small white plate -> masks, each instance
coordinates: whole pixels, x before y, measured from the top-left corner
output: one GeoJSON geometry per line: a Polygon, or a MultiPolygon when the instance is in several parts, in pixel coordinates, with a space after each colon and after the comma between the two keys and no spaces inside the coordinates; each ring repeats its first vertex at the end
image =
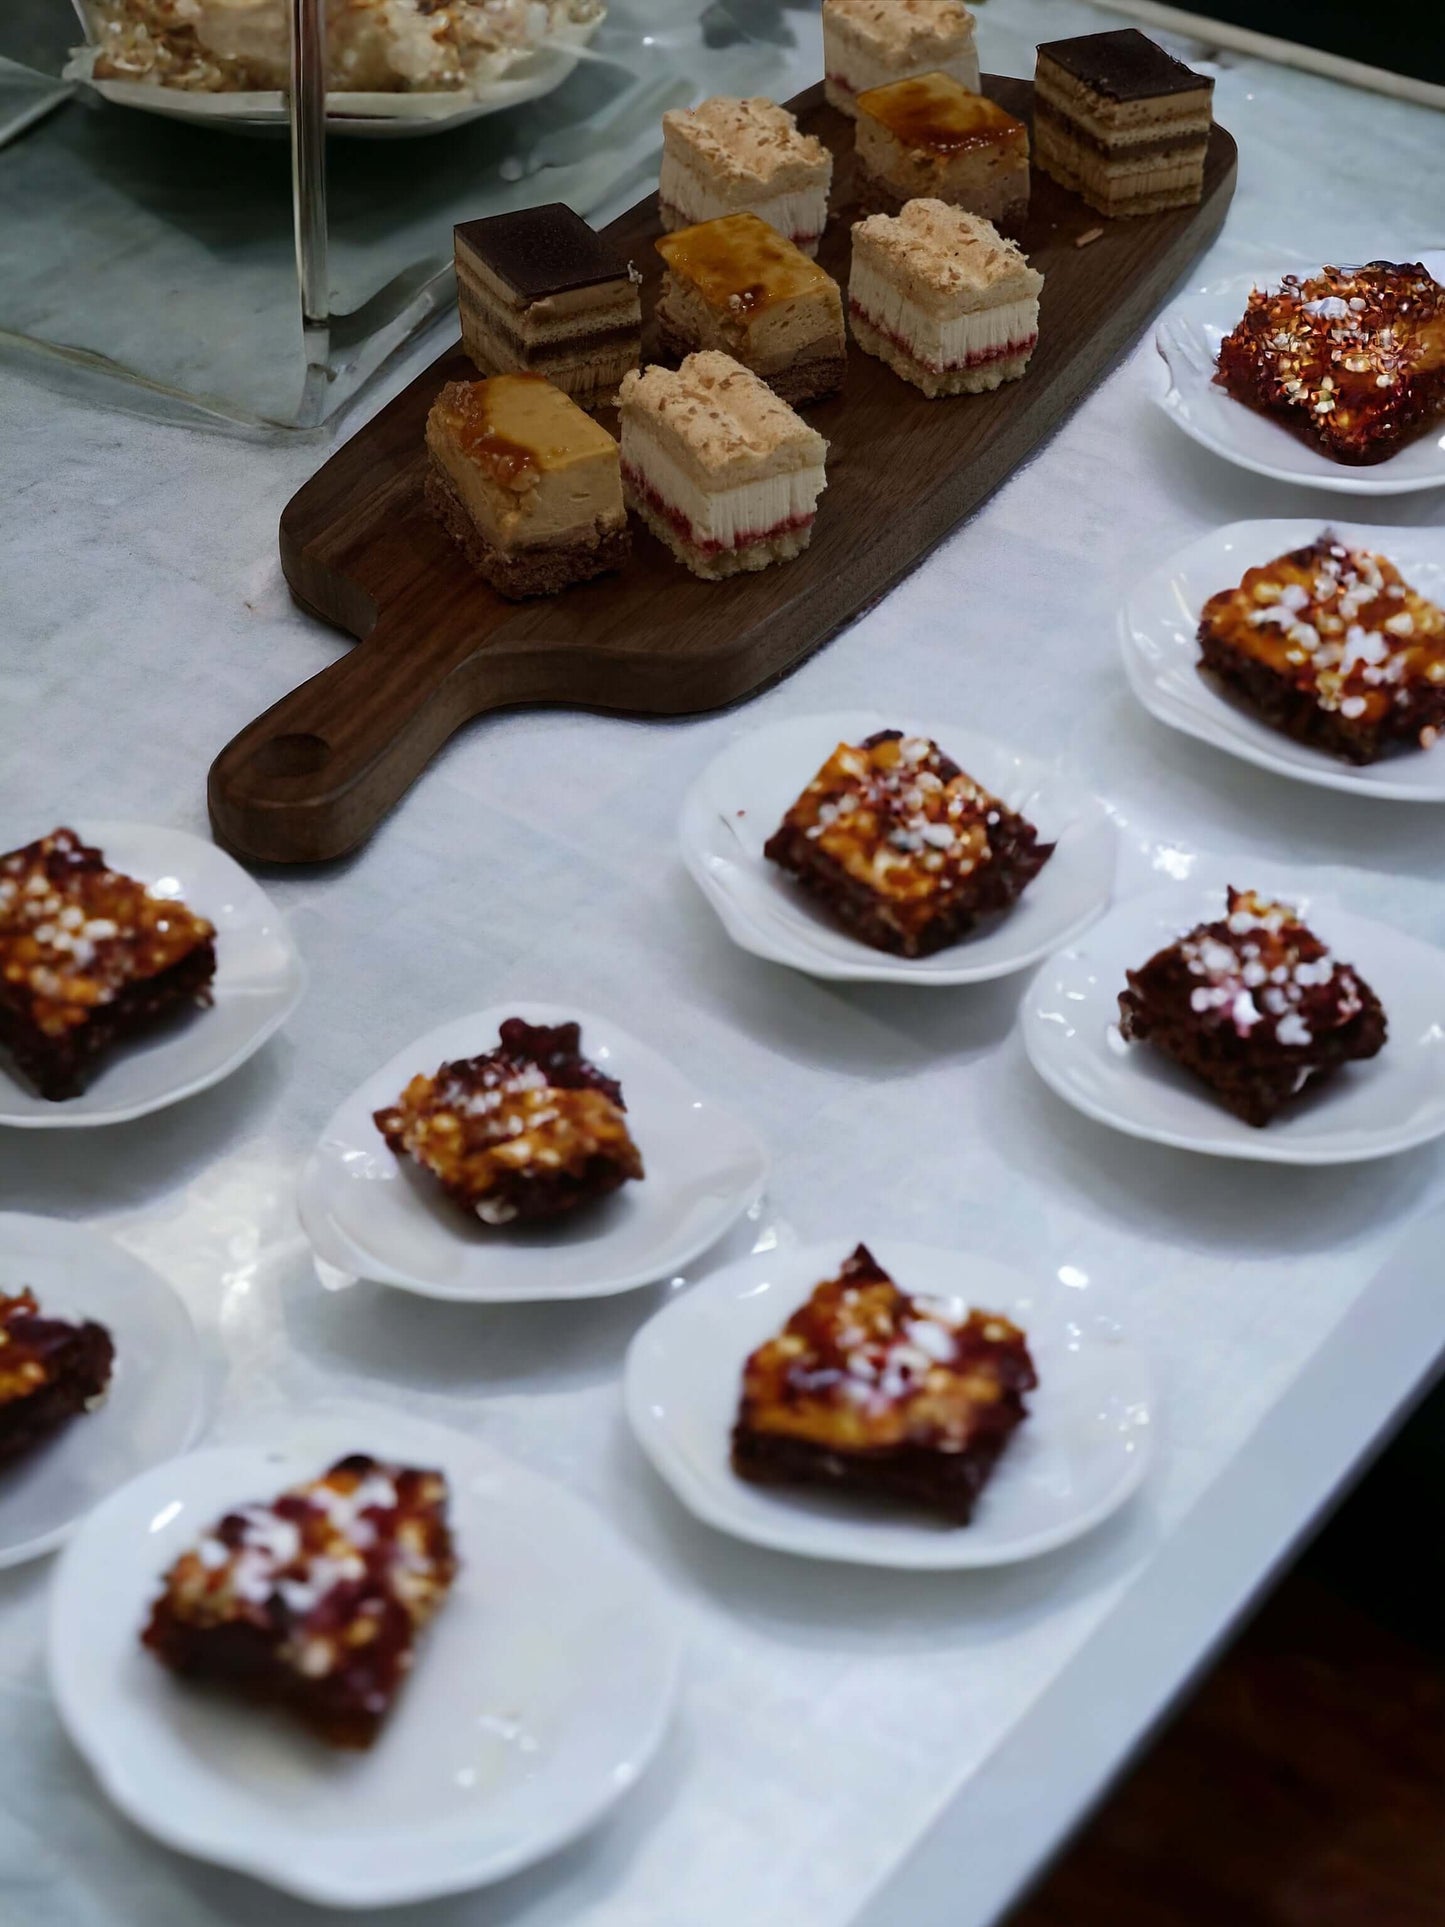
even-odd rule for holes
{"type": "Polygon", "coordinates": [[[760,1197],[766,1174],[766,1155],[747,1125],[712,1104],[658,1053],[608,1020],[579,1009],[517,1000],[453,1020],[415,1041],[369,1078],[336,1112],[304,1170],[299,1197],[302,1224],[320,1260],[342,1272],[438,1298],[495,1302],[604,1296],[668,1278],[720,1238],[760,1197]],[[395,1101],[412,1076],[495,1048],[501,1022],[516,1015],[538,1025],[580,1021],[582,1053],[622,1084],[629,1123],[647,1174],[591,1208],[551,1224],[490,1228],[473,1222],[412,1159],[393,1156],[372,1120],[375,1111],[395,1101]]]}
{"type": "Polygon", "coordinates": [[[1372,1060],[1348,1065],[1262,1128],[1252,1127],[1225,1110],[1194,1077],[1147,1044],[1126,1044],[1118,1030],[1118,1000],[1128,973],[1187,930],[1223,914],[1224,889],[1198,878],[1121,902],[1092,930],[1046,963],[1025,994],[1021,1011],[1024,1043],[1035,1069],[1058,1095],[1087,1115],[1135,1137],[1211,1155],[1285,1164],[1324,1165],[1365,1161],[1403,1151],[1445,1134],[1445,955],[1433,946],[1348,912],[1313,887],[1308,871],[1260,877],[1245,861],[1229,865],[1233,882],[1292,905],[1340,959],[1353,965],[1381,1000],[1390,1029],[1385,1048],[1372,1060]]]}
{"type": "Polygon", "coordinates": [[[77,1417],[45,1443],[0,1470],[0,1568],[30,1560],[57,1547],[94,1506],[131,1478],[187,1449],[201,1428],[204,1404],[203,1374],[197,1335],[182,1300],[154,1271],[110,1240],[74,1223],[26,1214],[0,1214],[0,1291],[10,1296],[29,1285],[44,1314],[74,1321],[92,1319],[108,1328],[116,1347],[112,1377],[103,1404],[77,1417]]]}
{"type": "Polygon", "coordinates": [[[799,1556],[905,1569],[950,1570],[1018,1562],[1061,1546],[1099,1524],[1137,1488],[1150,1458],[1154,1415],[1146,1360],[1081,1308],[1080,1295],[1045,1273],[1027,1275],[987,1258],[908,1243],[868,1239],[869,1249],[903,1290],[948,1301],[959,1316],[971,1306],[1002,1313],[1024,1329],[1039,1379],[1026,1420],[1009,1441],[967,1527],[959,1528],[857,1496],[751,1485],[731,1471],[729,1452],[745,1361],[752,1351],[778,1332],[821,1280],[835,1275],[848,1251],[832,1245],[758,1254],[722,1269],[668,1303],[634,1338],[626,1363],[625,1402],[635,1436],[659,1473],[686,1506],[709,1525],[748,1541],[799,1556]]]}
{"type": "Polygon", "coordinates": [[[929,723],[865,710],[790,718],[751,732],[729,746],[703,771],[686,798],[680,826],[681,851],[687,867],[735,942],[750,953],[824,979],[946,986],[984,981],[1027,968],[1093,920],[1107,905],[1114,878],[1117,837],[1103,806],[1095,797],[1039,759],[1014,752],[967,728],[935,719],[929,723]],[[873,948],[841,930],[796,882],[763,856],[764,845],[798,796],[841,741],[856,743],[889,727],[930,737],[967,773],[1034,824],[1043,840],[1058,844],[1051,857],[1009,911],[988,921],[975,934],[932,956],[908,960],[873,948]]]}
{"type": "MultiPolygon", "coordinates": [[[[1317,271],[1320,262],[1302,260],[1208,284],[1179,299],[1160,319],[1155,343],[1169,371],[1169,389],[1155,397],[1168,416],[1192,439],[1233,463],[1267,477],[1346,494],[1383,496],[1445,485],[1445,422],[1438,425],[1376,465],[1358,466],[1337,462],[1275,420],[1237,401],[1214,381],[1220,344],[1239,322],[1252,287],[1278,287],[1284,273],[1317,271]]],[[[1412,248],[1390,258],[1421,262],[1436,279],[1445,279],[1445,251],[1412,248]]]]}
{"type": "Polygon", "coordinates": [[[65,1727],[111,1799],[129,1819],[175,1849],[255,1876],[318,1904],[355,1909],[416,1901],[484,1885],[542,1858],[592,1825],[636,1780],[662,1738],[674,1697],[679,1645],[657,1583],[601,1518],[571,1494],[466,1435],[374,1407],[293,1418],[272,1438],[207,1450],[146,1473],[90,1516],[59,1563],[52,1594],[48,1652],[52,1690],[65,1727]],[[422,1638],[415,1669],[372,1750],[339,1754],[274,1712],[185,1686],[142,1649],[138,1637],[165,1568],[232,1505],[269,1497],[353,1451],[443,1469],[451,1485],[451,1518],[462,1568],[449,1598],[422,1638]]]}
{"type": "MultiPolygon", "coordinates": [[[[122,822],[79,820],[72,825],[86,843],[98,846],[110,867],[148,883],[159,894],[178,897],[216,926],[217,965],[212,1005],[177,1014],[159,1029],[105,1056],[82,1095],[56,1103],[34,1094],[0,1061],[0,1125],[35,1129],[103,1126],[143,1117],[213,1086],[244,1063],[281,1027],[300,1001],[306,982],[305,967],[283,917],[245,870],[216,845],[178,829],[122,822]]],[[[13,822],[2,847],[14,850],[43,832],[31,826],[18,832],[13,822]]]]}
{"type": "Polygon", "coordinates": [[[1445,536],[1439,529],[1380,527],[1324,519],[1244,522],[1217,528],[1182,550],[1132,588],[1120,612],[1120,637],[1125,670],[1134,693],[1158,721],[1248,762],[1288,778],[1344,792],[1408,802],[1445,803],[1445,747],[1403,750],[1369,766],[1357,767],[1267,726],[1249,708],[1200,675],[1197,630],[1204,603],[1211,595],[1239,584],[1246,570],[1314,542],[1327,527],[1347,542],[1366,547],[1393,560],[1408,583],[1426,598],[1445,605],[1445,536]]]}

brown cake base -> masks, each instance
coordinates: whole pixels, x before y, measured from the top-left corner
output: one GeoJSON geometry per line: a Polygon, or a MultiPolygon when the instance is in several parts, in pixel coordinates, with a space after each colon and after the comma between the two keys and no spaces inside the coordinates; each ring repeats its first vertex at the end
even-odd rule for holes
{"type": "Polygon", "coordinates": [[[1026,372],[1032,348],[1017,355],[1001,356],[968,368],[938,371],[915,359],[890,336],[879,329],[855,308],[850,311],[850,325],[857,345],[883,363],[929,398],[993,391],[1008,381],[1020,378],[1026,372]]]}
{"type": "Polygon", "coordinates": [[[985,1437],[962,1452],[945,1452],[921,1446],[905,1446],[869,1452],[840,1453],[791,1436],[758,1432],[739,1423],[732,1437],[732,1466],[737,1476],[756,1485],[817,1486],[911,1504],[960,1527],[969,1523],[977,1500],[1011,1434],[985,1437]]]}
{"type": "MultiPolygon", "coordinates": [[[[90,1321],[63,1331],[49,1361],[53,1376],[40,1389],[24,1397],[0,1401],[0,1468],[21,1457],[83,1412],[102,1396],[108,1386],[114,1361],[114,1345],[108,1332],[100,1325],[90,1321]]],[[[59,1324],[37,1318],[35,1323],[62,1332],[59,1324]]]]}
{"type": "Polygon", "coordinates": [[[7,1004],[0,987],[0,1046],[28,1083],[45,1099],[60,1102],[80,1094],[95,1075],[104,1056],[114,1048],[154,1031],[185,1007],[209,1002],[209,987],[217,968],[214,941],[201,943],[168,970],[125,986],[111,1003],[98,1006],[86,1020],[57,1038],[40,1031],[22,1012],[7,1004]]]}
{"type": "Polygon", "coordinates": [[[729,550],[703,551],[680,535],[669,518],[657,510],[635,487],[625,484],[628,506],[657,538],[664,543],[676,558],[695,575],[704,580],[721,580],[739,573],[760,570],[776,562],[793,559],[808,547],[813,524],[787,530],[775,537],[729,550]]]}
{"type": "MultiPolygon", "coordinates": [[[[843,386],[847,368],[846,351],[840,347],[836,352],[816,354],[800,359],[788,367],[770,372],[759,369],[753,370],[774,393],[794,408],[820,402],[840,392],[843,386]]],[[[700,342],[660,311],[657,316],[659,355],[666,362],[679,363],[689,354],[712,344],[700,342]]]]}
{"type": "Polygon", "coordinates": [[[1419,746],[1423,729],[1445,730],[1445,688],[1429,684],[1412,693],[1409,703],[1394,703],[1381,721],[1347,719],[1340,711],[1323,709],[1308,690],[1302,690],[1263,663],[1244,656],[1221,641],[1204,625],[1198,635],[1201,654],[1200,671],[1207,683],[1212,677],[1240,698],[1264,723],[1293,738],[1356,765],[1369,765],[1394,750],[1419,746]]]}
{"type": "Polygon", "coordinates": [[[611,530],[594,530],[588,539],[565,545],[537,546],[505,553],[491,546],[480,534],[451,482],[434,461],[430,459],[424,489],[425,506],[461,550],[469,563],[501,596],[518,600],[554,594],[565,588],[623,568],[630,554],[630,535],[626,526],[611,530]]]}

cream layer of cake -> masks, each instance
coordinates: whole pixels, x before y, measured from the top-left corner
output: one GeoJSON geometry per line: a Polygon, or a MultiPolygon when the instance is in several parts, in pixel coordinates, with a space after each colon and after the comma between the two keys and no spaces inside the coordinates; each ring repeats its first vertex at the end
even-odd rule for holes
{"type": "Polygon", "coordinates": [[[664,148],[659,181],[659,214],[667,231],[739,212],[753,212],[798,246],[812,253],[825,226],[832,173],[832,154],[817,138],[802,134],[789,111],[764,98],[715,97],[688,111],[672,110],[663,115],[664,148]]]}
{"type": "Polygon", "coordinates": [[[482,264],[463,260],[459,252],[456,266],[463,345],[482,373],[525,371],[543,375],[582,403],[614,395],[624,373],[639,364],[641,317],[638,288],[630,279],[598,289],[569,290],[528,304],[511,299],[503,283],[482,264]]]}
{"type": "Polygon", "coordinates": [[[980,80],[973,16],[960,0],[824,0],[822,15],[826,92],[829,102],[851,116],[856,113],[856,96],[869,89],[929,72],[943,72],[972,92],[978,92],[980,80]]]}

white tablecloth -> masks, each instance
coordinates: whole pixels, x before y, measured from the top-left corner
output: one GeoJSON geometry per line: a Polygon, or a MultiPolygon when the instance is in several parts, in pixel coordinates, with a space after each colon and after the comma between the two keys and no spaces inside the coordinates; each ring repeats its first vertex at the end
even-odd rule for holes
{"type": "MultiPolygon", "coordinates": [[[[1058,757],[1105,795],[1123,825],[1125,888],[1176,852],[1248,853],[1342,866],[1334,883],[1350,902],[1426,937],[1445,938],[1438,811],[1351,800],[1273,780],[1162,730],[1130,700],[1115,653],[1115,605],[1129,580],[1206,527],[1245,516],[1327,514],[1332,502],[1228,468],[1183,440],[1150,403],[1161,370],[1146,341],[1000,493],[890,597],[776,690],[737,714],[651,725],[555,712],[503,716],[464,731],[362,853],[323,870],[270,875],[314,973],[310,998],[283,1036],[227,1084],[167,1114],[103,1133],[0,1134],[0,1208],[49,1211],[109,1225],[181,1290],[205,1337],[218,1430],[336,1393],[395,1403],[476,1432],[593,1498],[671,1587],[691,1655],[677,1726],[655,1769],[606,1826],[553,1862],[496,1890],[415,1911],[431,1927],[839,1927],[1100,1624],[1365,1287],[1400,1226],[1441,1189],[1440,1150],[1346,1171],[1285,1171],[1202,1160],[1120,1138],[1065,1110],[1029,1071],[1013,1023],[1021,982],[929,993],[816,984],[736,952],[681,870],[672,828],[684,788],[706,757],[766,717],[850,704],[927,710],[1058,757]],[[321,1291],[294,1218],[297,1165],[331,1110],[368,1069],[445,1015],[526,994],[610,1011],[765,1131],[776,1165],[762,1213],[728,1246],[899,1233],[1078,1275],[1081,1299],[1117,1317],[1158,1362],[1166,1420],[1157,1471],[1137,1505],[1076,1548],[1013,1571],[937,1578],[841,1571],[748,1550],[695,1525],[661,1489],[624,1432],[617,1386],[624,1346],[667,1287],[597,1303],[474,1311],[364,1287],[321,1291]]],[[[235,730],[346,645],[290,606],[276,558],[276,518],[325,449],[250,445],[99,412],[8,376],[0,387],[6,510],[0,532],[0,848],[76,815],[146,818],[203,831],[206,765],[235,730]]],[[[44,1687],[45,1564],[0,1575],[0,1915],[45,1927],[178,1927],[307,1921],[312,1911],[160,1849],[113,1816],[60,1734],[44,1687]]],[[[1216,111],[1241,145],[1240,187],[1224,236],[1196,278],[1269,265],[1283,247],[1337,260],[1438,241],[1440,117],[1252,60],[1220,61],[1216,111]]],[[[1117,22],[1071,0],[990,0],[979,27],[986,68],[1028,74],[1034,41],[1117,22]]],[[[1440,496],[1347,506],[1353,519],[1438,523],[1440,496]]],[[[775,91],[789,92],[816,72],[815,24],[790,14],[806,37],[775,91]]]]}

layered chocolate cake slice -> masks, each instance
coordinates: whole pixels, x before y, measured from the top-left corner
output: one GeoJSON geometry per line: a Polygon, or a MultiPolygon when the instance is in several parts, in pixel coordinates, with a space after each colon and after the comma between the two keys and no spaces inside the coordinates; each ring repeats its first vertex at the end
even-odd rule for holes
{"type": "Polygon", "coordinates": [[[974,1308],[961,1316],[935,1300],[909,1295],[860,1244],[833,1278],[819,1284],[777,1335],[748,1357],[732,1444],[732,1467],[741,1478],[763,1485],[817,1485],[914,1506],[964,1526],[1009,1439],[1026,1417],[1024,1395],[1038,1383],[1023,1332],[1003,1316],[974,1308]]]}
{"type": "Polygon", "coordinates": [[[1042,44],[1038,49],[1034,102],[1035,159],[1045,172],[1107,216],[1136,216],[1199,203],[1212,122],[1213,79],[1194,72],[1136,29],[1126,28],[1042,44]]]}

